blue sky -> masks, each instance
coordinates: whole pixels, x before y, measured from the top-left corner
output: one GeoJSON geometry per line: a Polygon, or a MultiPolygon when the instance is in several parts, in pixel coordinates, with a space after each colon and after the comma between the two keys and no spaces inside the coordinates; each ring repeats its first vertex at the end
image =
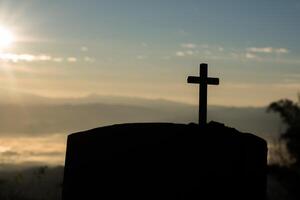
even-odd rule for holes
{"type": "Polygon", "coordinates": [[[116,0],[105,1],[95,0],[82,1],[78,0],[12,0],[8,1],[0,1],[0,23],[15,34],[16,40],[11,47],[1,51],[1,88],[53,97],[74,96],[83,96],[92,93],[108,95],[135,96],[149,98],[161,98],[197,104],[197,90],[195,86],[186,84],[186,75],[197,75],[199,62],[209,62],[210,75],[221,77],[221,85],[210,89],[209,103],[214,104],[236,106],[260,106],[281,98],[295,98],[300,85],[300,38],[300,2],[295,0],[283,1],[276,0],[272,1],[210,1],[189,0],[183,1],[151,0],[153,1],[130,0],[126,1],[116,0]]]}
{"type": "Polygon", "coordinates": [[[84,2],[79,0],[59,1],[55,0],[51,1],[28,1],[31,2],[30,10],[32,14],[28,17],[35,21],[42,23],[49,23],[50,27],[43,29],[44,34],[49,34],[57,37],[61,39],[68,39],[69,35],[85,40],[96,38],[119,39],[125,39],[130,41],[143,40],[151,40],[155,42],[163,40],[167,43],[172,43],[177,39],[174,34],[170,39],[170,31],[187,31],[191,40],[198,40],[209,43],[216,43],[226,45],[234,45],[241,47],[251,44],[254,45],[268,45],[271,43],[276,46],[289,45],[297,50],[299,42],[298,38],[299,32],[300,3],[297,1],[226,1],[226,5],[223,1],[168,1],[164,0],[144,1],[118,1],[114,0],[110,1],[89,0],[84,2]]]}

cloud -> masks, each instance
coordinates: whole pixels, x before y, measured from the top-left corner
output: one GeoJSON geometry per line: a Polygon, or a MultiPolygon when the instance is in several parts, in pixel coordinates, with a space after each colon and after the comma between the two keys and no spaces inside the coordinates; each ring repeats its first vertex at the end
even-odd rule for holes
{"type": "Polygon", "coordinates": [[[92,63],[96,60],[90,57],[86,56],[85,55],[84,60],[85,62],[92,63]]]}
{"type": "Polygon", "coordinates": [[[82,46],[81,49],[82,52],[87,52],[88,51],[88,47],[84,46],[82,46]]]}
{"type": "Polygon", "coordinates": [[[248,52],[259,53],[272,53],[273,52],[273,48],[271,47],[264,47],[262,48],[252,47],[247,49],[248,52]]]}
{"type": "Polygon", "coordinates": [[[57,57],[53,58],[54,63],[55,62],[59,62],[59,63],[63,61],[63,58],[59,57],[57,57]]]}
{"type": "Polygon", "coordinates": [[[282,48],[266,47],[249,47],[251,48],[246,48],[246,51],[243,53],[241,54],[244,55],[240,58],[254,59],[253,60],[265,62],[287,63],[290,64],[299,64],[300,61],[298,60],[289,59],[285,59],[282,57],[277,55],[282,54],[286,54],[290,52],[290,50],[286,48],[282,48]]]}
{"type": "Polygon", "coordinates": [[[176,55],[179,56],[192,56],[197,54],[201,54],[203,56],[208,56],[213,59],[214,59],[221,56],[221,54],[225,53],[224,49],[222,46],[218,45],[197,44],[193,43],[183,43],[179,46],[181,46],[182,50],[177,52],[176,55]]]}
{"type": "Polygon", "coordinates": [[[258,57],[254,54],[250,53],[246,53],[245,56],[247,59],[257,59],[258,57]]]}
{"type": "MultiPolygon", "coordinates": [[[[15,63],[24,62],[55,62],[59,63],[64,61],[65,60],[71,63],[73,62],[77,62],[78,60],[77,58],[73,57],[64,58],[60,57],[52,57],[51,55],[43,54],[33,55],[35,54],[23,54],[5,53],[0,53],[0,61],[5,62],[11,62],[15,63]]],[[[89,57],[85,57],[85,59],[84,60],[88,62],[92,62],[93,59],[89,57]]]]}
{"type": "Polygon", "coordinates": [[[253,47],[245,48],[245,50],[231,48],[227,47],[227,48],[220,45],[197,44],[193,43],[182,43],[180,45],[181,49],[178,49],[174,56],[181,57],[191,57],[200,56],[206,59],[223,60],[243,60],[247,59],[255,61],[266,62],[272,62],[299,63],[299,60],[284,60],[282,55],[290,52],[290,50],[286,48],[280,47],[276,48],[272,47],[253,47]]]}
{"type": "Polygon", "coordinates": [[[22,54],[4,53],[0,53],[0,60],[6,62],[16,62],[14,63],[21,62],[25,62],[42,61],[51,61],[52,59],[53,58],[49,55],[42,54],[38,55],[28,54],[22,54]]]}
{"type": "Polygon", "coordinates": [[[137,58],[135,59],[142,60],[147,58],[147,56],[143,55],[139,55],[135,57],[137,58]]]}
{"type": "Polygon", "coordinates": [[[5,53],[1,53],[0,55],[0,59],[1,61],[10,62],[15,62],[15,63],[20,61],[24,61],[29,62],[34,61],[38,58],[36,56],[29,54],[19,54],[5,53]]]}
{"type": "Polygon", "coordinates": [[[62,156],[66,153],[62,151],[46,151],[40,152],[42,151],[38,152],[34,151],[29,151],[24,153],[25,154],[27,154],[31,156],[43,157],[46,156],[62,156]]]}
{"type": "Polygon", "coordinates": [[[0,53],[0,62],[10,62],[14,63],[27,62],[48,62],[63,63],[61,62],[75,63],[81,60],[89,63],[95,62],[95,59],[91,57],[87,56],[85,56],[79,59],[79,58],[73,56],[67,57],[54,57],[50,55],[44,54],[40,54],[36,55],[32,54],[24,54],[4,53],[0,53]]]}
{"type": "Polygon", "coordinates": [[[10,148],[6,146],[0,145],[0,153],[2,153],[10,150],[10,148]]]}
{"type": "Polygon", "coordinates": [[[274,50],[276,51],[274,52],[279,53],[287,53],[290,51],[288,49],[284,48],[279,48],[274,50]]]}
{"type": "Polygon", "coordinates": [[[13,151],[9,151],[11,150],[3,152],[2,151],[1,156],[9,157],[18,156],[20,155],[20,153],[13,151]]]}
{"type": "Polygon", "coordinates": [[[181,44],[182,49],[183,48],[186,48],[193,49],[197,47],[197,45],[193,43],[185,43],[181,44]]]}
{"type": "Polygon", "coordinates": [[[246,49],[247,52],[258,53],[277,53],[279,54],[284,53],[288,53],[289,51],[289,50],[285,48],[281,48],[265,47],[251,47],[246,49]]]}
{"type": "Polygon", "coordinates": [[[37,57],[37,60],[44,61],[48,61],[52,60],[52,57],[48,55],[41,55],[37,57]]]}
{"type": "Polygon", "coordinates": [[[176,54],[176,56],[180,57],[184,57],[185,55],[185,53],[181,51],[177,51],[176,54]]]}
{"type": "Polygon", "coordinates": [[[67,60],[68,62],[73,63],[77,62],[78,59],[75,57],[68,57],[67,60]]]}

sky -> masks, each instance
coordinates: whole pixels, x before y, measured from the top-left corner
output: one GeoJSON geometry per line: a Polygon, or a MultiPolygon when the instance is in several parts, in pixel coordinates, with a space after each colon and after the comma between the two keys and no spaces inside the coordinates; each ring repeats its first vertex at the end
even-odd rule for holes
{"type": "Polygon", "coordinates": [[[13,33],[13,42],[9,45],[0,47],[0,90],[31,93],[37,95],[57,98],[62,97],[79,97],[91,94],[129,96],[156,99],[165,99],[193,104],[197,104],[197,86],[186,84],[187,75],[198,75],[200,63],[209,63],[209,76],[220,78],[220,86],[210,86],[209,91],[209,103],[215,105],[240,106],[262,106],[282,98],[296,99],[300,84],[300,38],[300,2],[296,0],[281,1],[277,0],[243,1],[187,0],[183,1],[157,0],[150,1],[132,0],[125,1],[117,0],[90,0],[86,1],[74,0],[0,0],[0,26],[13,33]]]}
{"type": "MultiPolygon", "coordinates": [[[[197,113],[182,110],[190,107],[176,108],[168,103],[179,102],[196,106],[198,102],[198,86],[187,84],[187,77],[199,75],[199,63],[209,63],[209,76],[220,78],[220,86],[208,86],[208,105],[234,107],[258,107],[265,106],[274,101],[284,98],[295,100],[300,89],[300,2],[296,0],[254,0],[250,1],[236,0],[217,1],[213,0],[153,0],[149,1],[137,0],[0,0],[0,118],[2,125],[0,136],[0,164],[13,162],[18,163],[42,162],[63,164],[65,150],[66,134],[103,125],[102,121],[113,122],[121,122],[140,119],[147,120],[160,120],[162,116],[180,117],[179,122],[197,121],[197,113]],[[156,100],[149,103],[149,99],[158,99],[162,108],[118,107],[110,108],[116,116],[120,115],[121,119],[114,119],[112,113],[102,113],[107,107],[77,106],[78,102],[85,101],[84,99],[104,99],[110,103],[111,97],[126,101],[137,102],[156,106],[156,100]],[[34,101],[43,103],[41,107],[26,105],[34,101]],[[81,115],[89,117],[82,121],[81,115]],[[7,105],[7,102],[14,103],[19,105],[7,105]],[[64,102],[54,108],[57,102],[64,102]],[[52,102],[50,106],[44,102],[52,102]]],[[[238,124],[240,115],[234,115],[238,110],[220,110],[224,113],[234,114],[228,120],[238,124]]],[[[281,124],[268,121],[268,117],[264,114],[265,124],[275,124],[274,129],[282,130],[281,124]]],[[[252,120],[259,115],[249,109],[249,120],[252,120]]],[[[266,113],[262,107],[259,113],[266,113]]],[[[244,120],[241,126],[248,123],[244,120]]],[[[243,112],[244,118],[248,114],[243,112]]]]}

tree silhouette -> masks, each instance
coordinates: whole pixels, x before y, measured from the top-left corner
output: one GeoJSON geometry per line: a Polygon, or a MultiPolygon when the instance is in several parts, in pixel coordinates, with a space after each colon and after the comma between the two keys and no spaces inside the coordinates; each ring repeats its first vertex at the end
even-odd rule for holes
{"type": "Polygon", "coordinates": [[[281,138],[285,140],[287,145],[287,147],[292,156],[296,159],[296,165],[300,167],[300,92],[298,95],[298,102],[294,102],[291,100],[287,99],[283,99],[276,102],[273,102],[268,106],[267,111],[271,112],[270,111],[279,113],[281,118],[283,121],[287,126],[287,128],[285,132],[281,134],[281,138]]]}

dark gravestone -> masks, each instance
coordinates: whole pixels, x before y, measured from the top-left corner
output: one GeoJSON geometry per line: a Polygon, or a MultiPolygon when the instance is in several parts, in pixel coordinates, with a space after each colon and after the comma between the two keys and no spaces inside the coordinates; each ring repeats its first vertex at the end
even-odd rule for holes
{"type": "Polygon", "coordinates": [[[142,124],[126,124],[110,126],[73,134],[68,137],[63,190],[63,200],[90,199],[129,199],[134,200],[153,199],[212,199],[217,198],[228,199],[265,199],[266,184],[267,146],[264,140],[251,134],[243,133],[218,123],[210,123],[205,126],[163,123],[146,123],[142,124]]]}

